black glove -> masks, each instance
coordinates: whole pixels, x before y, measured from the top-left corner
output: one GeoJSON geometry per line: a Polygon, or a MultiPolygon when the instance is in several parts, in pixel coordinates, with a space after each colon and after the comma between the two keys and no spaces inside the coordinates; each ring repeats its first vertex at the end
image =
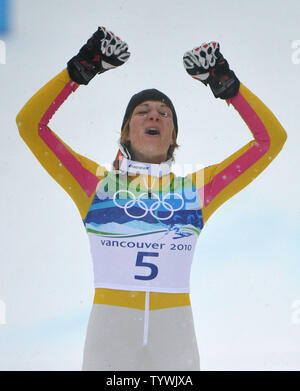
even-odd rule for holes
{"type": "Polygon", "coordinates": [[[213,93],[216,98],[226,99],[234,97],[238,93],[239,89],[240,83],[233,71],[229,69],[228,63],[219,50],[221,46],[216,42],[211,42],[207,43],[204,43],[199,47],[185,53],[183,59],[184,66],[189,75],[207,85],[209,85],[213,93]]]}
{"type": "Polygon", "coordinates": [[[78,54],[71,59],[67,64],[67,68],[71,79],[78,84],[83,84],[87,85],[92,78],[97,74],[102,73],[108,70],[119,66],[125,63],[128,59],[130,55],[128,51],[128,45],[118,37],[111,32],[107,31],[105,27],[99,27],[97,31],[93,35],[81,49],[78,54]]]}

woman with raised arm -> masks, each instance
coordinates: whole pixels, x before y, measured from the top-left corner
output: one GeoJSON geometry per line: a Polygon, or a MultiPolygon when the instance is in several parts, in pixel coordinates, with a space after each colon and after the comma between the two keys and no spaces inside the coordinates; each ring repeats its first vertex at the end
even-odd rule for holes
{"type": "Polygon", "coordinates": [[[217,208],[247,185],[264,170],[280,151],[286,140],[286,133],[270,110],[238,80],[219,50],[219,44],[214,42],[204,44],[184,54],[184,67],[191,76],[209,86],[216,97],[225,100],[237,110],[252,133],[254,139],[223,161],[183,177],[176,177],[171,169],[178,131],[176,111],[170,99],[157,89],[143,90],[132,97],[126,110],[121,129],[120,148],[111,171],[73,151],[48,126],[50,119],[66,99],[82,84],[88,84],[95,75],[121,65],[129,59],[128,44],[101,26],[68,63],[67,67],[34,95],[17,115],[17,123],[22,138],[50,175],[62,186],[75,202],[89,238],[94,269],[95,296],[88,326],[83,358],[83,370],[200,370],[200,363],[191,307],[189,283],[191,264],[198,236],[210,216],[217,208]]]}

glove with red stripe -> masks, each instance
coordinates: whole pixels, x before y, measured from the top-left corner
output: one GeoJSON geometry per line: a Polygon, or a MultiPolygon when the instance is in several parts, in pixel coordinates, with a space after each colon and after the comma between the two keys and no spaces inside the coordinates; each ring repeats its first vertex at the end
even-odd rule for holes
{"type": "Polygon", "coordinates": [[[67,68],[71,79],[77,83],[87,85],[92,78],[97,74],[103,73],[108,70],[119,66],[125,63],[128,59],[130,55],[128,51],[128,45],[118,37],[104,27],[99,27],[98,29],[81,49],[78,54],[71,59],[67,64],[67,68]]]}
{"type": "Polygon", "coordinates": [[[204,43],[199,47],[185,53],[183,59],[184,66],[189,75],[207,85],[209,85],[213,93],[216,98],[226,99],[231,98],[237,94],[239,90],[240,83],[233,71],[229,69],[228,63],[220,52],[220,45],[216,42],[211,42],[207,43],[204,43]]]}

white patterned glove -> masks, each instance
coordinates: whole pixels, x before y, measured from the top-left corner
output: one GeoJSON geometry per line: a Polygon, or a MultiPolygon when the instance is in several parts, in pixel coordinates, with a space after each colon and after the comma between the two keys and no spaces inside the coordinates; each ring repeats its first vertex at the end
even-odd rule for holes
{"type": "Polygon", "coordinates": [[[128,49],[128,45],[113,33],[104,27],[99,27],[98,29],[82,48],[80,49],[79,53],[68,62],[67,67],[72,80],[79,84],[88,84],[91,79],[97,74],[101,73],[124,64],[130,56],[128,49]]]}
{"type": "Polygon", "coordinates": [[[208,43],[204,43],[190,51],[188,51],[184,54],[183,59],[184,66],[189,75],[207,85],[209,85],[213,93],[216,98],[226,99],[231,98],[237,94],[239,89],[240,83],[233,71],[229,69],[228,63],[220,52],[220,46],[218,42],[213,41],[208,43]]]}

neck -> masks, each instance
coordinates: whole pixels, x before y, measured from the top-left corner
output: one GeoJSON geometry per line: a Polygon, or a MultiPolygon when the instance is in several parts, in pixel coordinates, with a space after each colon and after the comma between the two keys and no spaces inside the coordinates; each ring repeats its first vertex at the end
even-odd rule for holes
{"type": "Polygon", "coordinates": [[[151,157],[143,155],[143,154],[138,152],[134,152],[130,151],[131,155],[131,160],[141,162],[153,164],[160,164],[167,161],[167,156],[166,154],[162,155],[154,156],[151,157]]]}

